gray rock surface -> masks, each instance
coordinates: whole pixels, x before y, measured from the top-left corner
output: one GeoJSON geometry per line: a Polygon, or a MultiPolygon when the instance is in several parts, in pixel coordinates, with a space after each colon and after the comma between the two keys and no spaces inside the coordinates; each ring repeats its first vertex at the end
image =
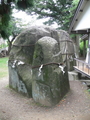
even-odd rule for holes
{"type": "MultiPolygon", "coordinates": [[[[68,84],[68,80],[66,64],[66,54],[62,55],[62,53],[64,53],[70,49],[70,53],[74,53],[74,51],[73,46],[71,42],[66,42],[64,40],[68,41],[70,40],[69,36],[65,31],[61,30],[59,30],[59,31],[53,28],[45,26],[39,26],[41,27],[34,26],[36,27],[31,27],[22,32],[16,39],[13,45],[11,50],[8,64],[9,72],[9,83],[10,87],[11,87],[17,91],[22,93],[30,97],[32,97],[32,92],[34,91],[34,86],[37,86],[37,76],[35,76],[32,77],[32,72],[35,73],[34,72],[36,71],[35,75],[36,75],[38,67],[35,71],[31,69],[33,68],[31,67],[44,64],[51,62],[62,63],[64,63],[65,69],[66,71],[64,76],[63,75],[62,70],[57,66],[59,65],[53,65],[45,66],[44,69],[46,75],[43,77],[47,77],[47,73],[49,77],[48,80],[52,77],[53,78],[54,76],[54,79],[60,78],[61,79],[60,84],[61,85],[62,83],[62,86],[66,84],[68,84]],[[32,90],[32,83],[36,85],[33,86],[33,91],[32,90]],[[48,41],[47,39],[43,37],[48,37],[48,41]],[[38,45],[39,43],[37,42],[40,42],[40,46],[38,45]],[[34,79],[33,81],[34,77],[36,77],[35,80],[34,79]],[[63,80],[62,82],[62,79],[65,79],[65,81],[63,80]],[[41,39],[44,38],[45,40],[41,39]],[[62,41],[63,41],[65,42],[61,42],[62,41]],[[50,72],[50,77],[49,75],[50,72]],[[58,77],[55,77],[56,76],[58,77]]],[[[42,86],[43,86],[44,89],[48,89],[49,92],[50,88],[51,87],[41,85],[40,84],[42,90],[42,86]]],[[[65,92],[70,87],[66,87],[68,88],[64,91],[63,89],[65,88],[61,88],[62,90],[63,96],[65,92]]],[[[56,95],[55,98],[59,99],[53,104],[57,103],[60,99],[60,97],[57,98],[58,95],[56,95]]],[[[70,66],[70,62],[68,58],[68,66],[70,66]]],[[[68,55],[68,57],[72,57],[73,56],[68,55]]],[[[58,81],[56,82],[57,86],[58,86],[58,81]]],[[[53,99],[51,96],[50,100],[53,99]]],[[[60,92],[58,92],[59,95],[60,92]]],[[[57,94],[56,93],[52,93],[55,94],[57,94]]],[[[49,101],[48,105],[50,103],[49,101]]],[[[51,103],[52,106],[53,103],[51,103]]],[[[45,100],[46,102],[46,97],[45,100]]],[[[54,87],[53,89],[55,89],[54,87]]],[[[43,94],[42,92],[41,94],[43,94]]]]}
{"type": "MultiPolygon", "coordinates": [[[[44,37],[40,39],[39,39],[37,43],[36,44],[34,54],[33,66],[39,66],[40,64],[40,67],[39,67],[32,69],[33,73],[32,90],[33,99],[37,102],[44,105],[45,106],[52,106],[58,103],[62,98],[69,90],[69,84],[67,71],[63,71],[65,72],[64,74],[61,68],[60,69],[58,64],[50,64],[53,63],[60,63],[62,61],[61,56],[61,54],[57,55],[59,56],[54,57],[55,54],[59,52],[59,47],[58,42],[54,39],[50,37],[44,37]],[[41,67],[41,70],[40,68],[41,67]]],[[[63,65],[62,67],[64,68],[63,65]]]]}

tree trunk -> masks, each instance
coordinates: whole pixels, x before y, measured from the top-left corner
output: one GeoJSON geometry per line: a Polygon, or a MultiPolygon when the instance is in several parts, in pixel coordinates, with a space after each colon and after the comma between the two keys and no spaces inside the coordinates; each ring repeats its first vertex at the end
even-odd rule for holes
{"type": "Polygon", "coordinates": [[[13,40],[9,40],[8,38],[8,56],[10,52],[12,47],[12,44],[15,39],[17,35],[14,35],[12,39],[13,40]]]}
{"type": "Polygon", "coordinates": [[[8,41],[8,56],[10,52],[11,51],[12,43],[11,41],[8,41]]]}

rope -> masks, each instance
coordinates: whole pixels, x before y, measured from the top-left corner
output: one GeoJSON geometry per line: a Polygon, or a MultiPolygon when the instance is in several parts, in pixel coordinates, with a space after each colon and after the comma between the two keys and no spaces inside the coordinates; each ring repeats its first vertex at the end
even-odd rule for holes
{"type": "MultiPolygon", "coordinates": [[[[64,62],[62,63],[58,63],[53,62],[49,63],[43,64],[43,66],[45,66],[49,65],[54,64],[59,66],[64,64],[64,62]]],[[[36,44],[24,45],[15,45],[15,44],[12,46],[21,47],[27,47],[34,46],[36,44]]],[[[32,69],[37,68],[39,68],[41,65],[33,66],[32,65],[32,68],[30,64],[23,63],[31,67],[32,69]]],[[[62,40],[57,43],[64,42],[69,42],[74,43],[70,40],[62,40]]],[[[75,53],[60,53],[63,55],[73,55],[75,53]]],[[[21,61],[19,60],[15,60],[19,62],[21,61]]],[[[65,43],[65,47],[66,49],[66,45],[65,43]]],[[[11,61],[11,60],[10,59],[10,61],[11,61]]],[[[14,60],[13,59],[13,61],[14,61],[14,60]]],[[[22,60],[22,62],[23,62],[23,61],[22,60]]]]}
{"type": "MultiPolygon", "coordinates": [[[[53,62],[49,63],[43,64],[43,67],[49,65],[54,64],[60,66],[58,65],[63,65],[65,63],[51,63],[53,62]]],[[[38,68],[42,65],[37,65],[39,66],[33,66],[32,69],[37,68],[38,68]]]]}
{"type": "MultiPolygon", "coordinates": [[[[36,44],[24,45],[17,45],[13,44],[13,46],[18,47],[27,47],[34,46],[36,44]]],[[[73,41],[69,40],[62,40],[57,43],[62,42],[69,42],[73,43],[73,41]]]]}
{"type": "MultiPolygon", "coordinates": [[[[43,63],[43,67],[49,65],[54,64],[59,66],[65,64],[63,63],[58,63],[53,62],[44,64],[43,63]]],[[[33,69],[38,68],[42,65],[32,66],[30,64],[24,63],[22,60],[24,66],[24,64],[29,66],[33,69]]],[[[20,60],[15,60],[17,62],[20,62],[20,60]]],[[[8,60],[13,62],[14,60],[8,60]]]]}
{"type": "Polygon", "coordinates": [[[12,46],[19,47],[27,47],[34,46],[36,44],[31,44],[29,45],[14,45],[12,46]]]}
{"type": "Polygon", "coordinates": [[[62,40],[58,42],[69,42],[73,43],[73,41],[71,40],[62,40]]]}

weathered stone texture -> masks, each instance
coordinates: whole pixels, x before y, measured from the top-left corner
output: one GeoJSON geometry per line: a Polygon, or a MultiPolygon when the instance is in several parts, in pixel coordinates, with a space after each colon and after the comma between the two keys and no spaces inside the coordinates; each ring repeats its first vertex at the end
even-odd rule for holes
{"type": "MultiPolygon", "coordinates": [[[[61,54],[66,52],[66,50],[74,53],[73,47],[70,42],[65,42],[64,40],[70,40],[69,36],[65,31],[61,30],[56,30],[50,27],[44,26],[38,27],[34,26],[36,27],[31,27],[22,32],[16,39],[13,45],[11,50],[8,64],[9,70],[9,83],[10,87],[11,87],[19,92],[20,92],[30,97],[32,97],[32,93],[35,100],[35,101],[39,102],[48,106],[56,104],[61,98],[61,96],[64,96],[69,89],[69,85],[68,78],[67,70],[65,70],[65,72],[63,75],[62,68],[60,67],[66,68],[66,55],[63,55],[61,54]],[[63,63],[64,61],[64,65],[63,66],[59,67],[59,65],[54,64],[46,65],[48,66],[43,66],[41,73],[39,73],[40,68],[39,70],[40,65],[50,63],[50,62],[63,63]],[[39,64],[39,67],[35,68],[32,67],[38,66],[39,64]],[[61,42],[62,39],[64,42],[61,42]],[[38,97],[41,96],[41,99],[38,97]],[[42,98],[44,98],[43,100],[42,102],[42,98]],[[37,75],[40,74],[40,76],[37,75]],[[63,88],[61,87],[62,85],[63,87],[63,88]]],[[[68,59],[68,66],[70,66],[70,62],[68,59]]],[[[67,56],[70,57],[72,56],[67,56]]]]}
{"type": "Polygon", "coordinates": [[[46,106],[51,106],[57,104],[68,91],[69,89],[68,73],[66,76],[66,70],[64,74],[63,73],[59,67],[59,65],[55,64],[51,64],[45,65],[48,63],[60,63],[62,61],[61,56],[61,54],[55,57],[54,56],[55,54],[59,52],[59,46],[56,40],[50,37],[44,37],[40,39],[39,39],[37,43],[36,44],[36,48],[34,54],[33,66],[39,65],[43,64],[43,66],[41,70],[42,71],[38,70],[41,68],[36,68],[32,70],[33,72],[32,90],[32,94],[35,101],[40,103],[46,106]],[[43,54],[43,59],[41,59],[41,57],[43,54]]]}

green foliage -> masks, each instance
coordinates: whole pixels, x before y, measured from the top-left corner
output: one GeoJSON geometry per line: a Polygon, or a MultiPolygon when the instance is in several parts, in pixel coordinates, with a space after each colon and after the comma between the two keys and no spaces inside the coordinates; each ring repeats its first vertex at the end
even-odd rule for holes
{"type": "Polygon", "coordinates": [[[4,43],[0,45],[0,49],[7,47],[8,46],[4,43]]]}
{"type": "Polygon", "coordinates": [[[28,8],[33,6],[33,1],[35,0],[1,0],[0,3],[0,30],[1,36],[5,39],[9,37],[11,33],[10,26],[10,22],[12,11],[14,8],[21,10],[24,10],[28,8]]]}
{"type": "Polygon", "coordinates": [[[28,7],[32,7],[33,5],[33,0],[21,0],[23,1],[18,0],[17,3],[17,8],[21,10],[24,10],[28,8],[28,7]]]}
{"type": "Polygon", "coordinates": [[[35,4],[33,8],[32,9],[27,11],[28,14],[33,14],[31,15],[36,14],[40,15],[39,16],[38,18],[47,18],[48,16],[49,20],[46,22],[44,23],[50,25],[53,24],[55,21],[59,26],[59,27],[65,30],[67,30],[69,27],[69,23],[73,14],[74,11],[77,6],[78,2],[78,0],[72,0],[74,1],[70,0],[35,0],[35,4]]]}
{"type": "Polygon", "coordinates": [[[8,55],[11,49],[12,44],[15,39],[16,36],[24,29],[23,26],[25,27],[25,23],[24,26],[21,21],[22,20],[17,18],[11,17],[11,21],[10,19],[9,23],[7,27],[5,26],[2,27],[1,25],[2,28],[1,35],[4,39],[7,39],[8,47],[8,55]],[[12,36],[11,40],[10,37],[10,36],[12,36]]]}
{"type": "MultiPolygon", "coordinates": [[[[79,44],[80,54],[82,57],[83,55],[84,45],[84,41],[81,40],[79,44]]],[[[85,45],[86,50],[85,53],[87,53],[88,44],[88,40],[86,40],[86,47],[85,45]]]]}
{"type": "Polygon", "coordinates": [[[7,64],[8,58],[6,57],[2,58],[0,58],[0,78],[4,77],[8,75],[8,69],[7,64]]]}
{"type": "MultiPolygon", "coordinates": [[[[81,41],[79,45],[81,50],[85,49],[84,48],[84,41],[81,41]]],[[[86,46],[85,46],[87,50],[88,46],[88,39],[86,42],[86,46]]]]}
{"type": "Polygon", "coordinates": [[[23,23],[22,25],[21,19],[16,18],[12,17],[12,18],[9,22],[8,32],[9,30],[10,32],[10,33],[13,37],[13,35],[17,35],[21,32],[23,28],[22,29],[23,23]]]}
{"type": "Polygon", "coordinates": [[[86,90],[90,93],[90,89],[86,90]]]}
{"type": "Polygon", "coordinates": [[[72,4],[77,6],[77,4],[78,4],[80,0],[73,0],[72,4]]]}
{"type": "MultiPolygon", "coordinates": [[[[72,2],[72,6],[73,7],[69,8],[70,12],[69,18],[72,18],[76,9],[77,6],[79,2],[79,0],[73,0],[72,2]]],[[[70,21],[69,20],[69,22],[70,22],[70,21]]]]}
{"type": "Polygon", "coordinates": [[[86,42],[86,48],[88,48],[88,39],[86,42]]]}
{"type": "Polygon", "coordinates": [[[84,42],[82,42],[84,41],[80,42],[79,48],[80,54],[80,56],[83,56],[83,52],[84,46],[84,42]]]}

